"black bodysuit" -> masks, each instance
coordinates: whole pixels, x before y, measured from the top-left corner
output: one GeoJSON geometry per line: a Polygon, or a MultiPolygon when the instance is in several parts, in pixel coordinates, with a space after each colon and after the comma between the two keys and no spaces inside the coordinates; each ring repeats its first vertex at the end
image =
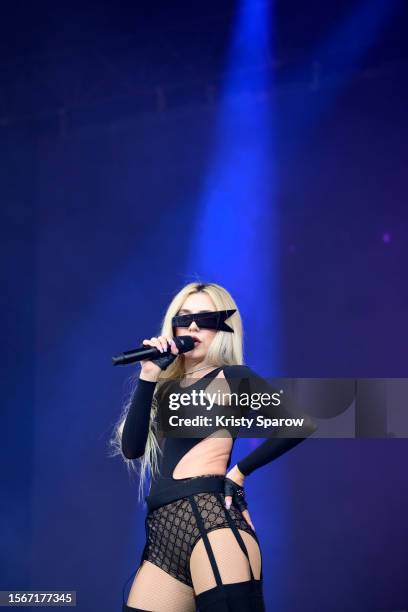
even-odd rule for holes
{"type": "MultiPolygon", "coordinates": [[[[250,608],[253,612],[264,609],[261,601],[262,569],[259,581],[254,579],[248,555],[239,531],[249,532],[259,544],[256,534],[233,503],[227,512],[224,502],[224,476],[211,474],[179,479],[173,477],[174,470],[183,456],[206,437],[179,437],[157,436],[162,453],[159,456],[159,473],[151,479],[149,495],[146,499],[149,511],[146,517],[146,543],[140,561],[148,560],[186,585],[193,586],[189,563],[193,549],[200,538],[205,541],[218,588],[197,596],[201,606],[219,590],[224,588],[207,537],[211,530],[230,527],[248,560],[251,582],[239,585],[227,585],[229,591],[236,589],[238,600],[243,601],[242,589],[253,589],[250,596],[255,603],[250,608]]],[[[277,391],[247,366],[228,365],[217,368],[187,387],[180,387],[176,380],[167,380],[157,389],[158,412],[160,416],[160,406],[168,406],[169,394],[205,389],[222,369],[231,393],[273,393],[277,391]]],[[[144,453],[149,429],[151,407],[157,383],[139,379],[126,419],[122,435],[122,449],[125,456],[130,459],[140,458],[144,453]]],[[[294,438],[269,438],[236,464],[245,477],[286,452],[312,433],[315,428],[311,420],[307,417],[303,427],[298,429],[294,438]]],[[[230,465],[233,445],[240,431],[233,427],[222,427],[232,439],[232,445],[226,468],[230,465]]],[[[292,416],[281,406],[274,409],[274,416],[279,417],[292,416]]],[[[132,610],[124,604],[123,610],[132,610]]],[[[214,404],[213,411],[221,407],[214,404]]],[[[217,602],[214,609],[221,609],[217,602]]]]}
{"type": "MultiPolygon", "coordinates": [[[[124,427],[122,437],[122,449],[125,456],[130,459],[139,458],[144,454],[150,419],[150,412],[153,396],[157,383],[139,379],[138,385],[134,394],[124,427]]],[[[161,392],[161,398],[166,398],[169,391],[181,391],[185,393],[192,389],[204,389],[209,383],[222,369],[231,393],[275,393],[276,389],[247,366],[241,365],[227,365],[215,369],[189,387],[181,387],[174,381],[166,381],[163,386],[170,385],[166,390],[161,392]]],[[[237,465],[242,474],[246,476],[275,459],[310,435],[315,429],[314,425],[310,418],[306,418],[303,427],[297,427],[296,438],[285,438],[279,437],[283,430],[277,430],[274,438],[267,439],[254,450],[244,458],[238,461],[237,465]]],[[[196,444],[203,438],[169,438],[165,439],[164,450],[160,464],[161,477],[165,479],[171,479],[174,469],[181,458],[196,444]]],[[[281,405],[273,408],[274,416],[282,418],[292,416],[281,405]]],[[[151,494],[163,485],[158,479],[151,483],[151,494]]],[[[228,428],[235,443],[238,432],[233,428],[228,428]]],[[[226,467],[230,467],[231,453],[226,467]]]]}

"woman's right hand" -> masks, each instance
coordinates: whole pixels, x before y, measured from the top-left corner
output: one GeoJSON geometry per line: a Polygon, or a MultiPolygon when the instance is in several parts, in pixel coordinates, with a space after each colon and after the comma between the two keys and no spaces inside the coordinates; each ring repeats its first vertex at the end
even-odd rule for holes
{"type": "MultiPolygon", "coordinates": [[[[179,351],[172,337],[168,336],[160,336],[143,340],[142,344],[145,346],[150,346],[158,349],[161,353],[165,353],[170,346],[172,355],[178,355],[179,351]]],[[[156,383],[162,370],[158,364],[154,363],[154,361],[145,359],[141,361],[141,369],[139,378],[156,383]]]]}

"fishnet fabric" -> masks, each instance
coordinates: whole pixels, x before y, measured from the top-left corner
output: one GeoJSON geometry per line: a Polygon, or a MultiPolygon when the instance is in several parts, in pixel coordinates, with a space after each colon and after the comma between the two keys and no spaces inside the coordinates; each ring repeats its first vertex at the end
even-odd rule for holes
{"type": "MultiPolygon", "coordinates": [[[[202,537],[188,499],[182,498],[161,507],[149,513],[147,518],[148,534],[147,547],[144,558],[162,569],[188,586],[193,586],[189,565],[191,554],[196,543],[202,537]]],[[[230,528],[224,512],[229,512],[237,528],[252,534],[252,530],[238,509],[233,504],[228,511],[223,506],[219,498],[213,493],[203,492],[193,496],[198,508],[207,532],[222,528],[230,528]]]]}

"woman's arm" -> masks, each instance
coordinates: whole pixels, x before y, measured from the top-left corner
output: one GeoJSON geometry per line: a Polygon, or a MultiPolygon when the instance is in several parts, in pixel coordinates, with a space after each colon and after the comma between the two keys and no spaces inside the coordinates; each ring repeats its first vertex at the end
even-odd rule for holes
{"type": "MultiPolygon", "coordinates": [[[[301,415],[303,422],[302,426],[276,428],[275,433],[275,437],[267,439],[249,454],[237,462],[237,467],[240,473],[246,476],[250,475],[253,471],[267,464],[276,459],[296,446],[316,431],[317,427],[311,418],[306,415],[301,415]]],[[[224,368],[225,375],[228,379],[232,388],[239,392],[239,390],[245,389],[247,393],[276,393],[276,391],[266,380],[262,378],[247,366],[231,366],[224,368]]],[[[273,418],[292,418],[296,415],[289,414],[281,405],[273,408],[273,418]]]]}
{"type": "MultiPolygon", "coordinates": [[[[237,466],[239,470],[244,476],[248,476],[255,470],[271,462],[296,446],[306,438],[306,436],[302,438],[291,438],[267,439],[253,451],[245,457],[237,462],[237,466]]],[[[310,436],[316,429],[316,427],[310,429],[310,436]]]]}
{"type": "Polygon", "coordinates": [[[139,378],[137,386],[133,395],[122,433],[122,452],[127,459],[135,459],[141,457],[144,453],[149,429],[151,408],[154,391],[157,383],[139,378]]]}
{"type": "Polygon", "coordinates": [[[132,398],[130,407],[127,415],[122,434],[122,451],[125,457],[129,459],[134,459],[143,456],[148,436],[150,423],[150,416],[154,392],[161,372],[166,369],[176,358],[179,353],[179,350],[176,345],[174,339],[169,336],[161,336],[143,340],[143,345],[155,347],[163,353],[170,348],[170,353],[165,353],[162,357],[152,360],[142,360],[139,381],[132,398]]]}

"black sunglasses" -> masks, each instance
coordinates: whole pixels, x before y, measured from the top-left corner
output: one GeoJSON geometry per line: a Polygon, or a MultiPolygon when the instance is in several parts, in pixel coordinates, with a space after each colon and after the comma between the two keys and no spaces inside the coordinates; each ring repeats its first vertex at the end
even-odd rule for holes
{"type": "Polygon", "coordinates": [[[190,327],[193,321],[196,322],[197,326],[204,329],[212,329],[231,332],[235,331],[229,326],[225,322],[232,314],[236,312],[235,308],[230,310],[217,311],[202,313],[196,313],[181,315],[177,315],[172,318],[172,322],[173,328],[180,327],[190,327]]]}

